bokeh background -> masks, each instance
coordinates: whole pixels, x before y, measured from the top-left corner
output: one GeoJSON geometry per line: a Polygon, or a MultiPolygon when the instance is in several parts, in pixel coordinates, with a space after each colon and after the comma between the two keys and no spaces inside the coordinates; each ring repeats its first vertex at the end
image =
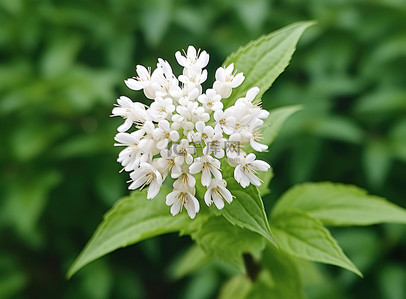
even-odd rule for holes
{"type": "MultiPolygon", "coordinates": [[[[179,258],[192,243],[188,238],[171,235],[155,238],[115,252],[89,265],[69,281],[65,279],[66,270],[88,240],[105,213],[118,198],[127,194],[126,174],[119,174],[120,166],[115,160],[119,150],[113,147],[113,138],[120,120],[109,118],[115,99],[121,94],[143,101],[143,95],[127,89],[122,80],[135,75],[135,64],[154,66],[159,56],[175,65],[174,52],[191,44],[206,50],[211,54],[207,87],[214,81],[214,71],[231,52],[251,40],[296,21],[317,19],[318,25],[306,31],[289,66],[263,98],[264,106],[270,108],[300,103],[306,108],[292,117],[264,158],[273,165],[275,176],[270,185],[272,192],[263,199],[269,211],[277,198],[293,184],[308,181],[332,181],[355,184],[406,208],[406,2],[402,0],[249,0],[220,0],[198,1],[174,0],[103,0],[99,1],[1,0],[0,5],[0,249],[0,298],[213,298],[232,271],[217,262],[206,265],[190,276],[176,280],[173,270],[179,258]]],[[[361,279],[346,271],[327,266],[316,266],[319,274],[308,267],[303,272],[309,298],[376,298],[397,299],[406,298],[406,228],[398,225],[380,225],[366,228],[345,228],[333,230],[333,234],[366,277],[361,279]]]]}

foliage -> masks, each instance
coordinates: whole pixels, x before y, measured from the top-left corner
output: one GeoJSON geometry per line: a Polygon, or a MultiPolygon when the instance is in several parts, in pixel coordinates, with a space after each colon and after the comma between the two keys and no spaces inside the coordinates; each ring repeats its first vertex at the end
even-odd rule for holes
{"type": "MultiPolygon", "coordinates": [[[[327,180],[358,185],[405,207],[404,183],[406,143],[404,62],[405,50],[403,21],[406,14],[406,7],[402,1],[289,1],[285,2],[261,0],[249,1],[210,0],[198,3],[184,0],[74,2],[70,1],[5,1],[0,2],[1,31],[0,36],[0,95],[1,167],[0,236],[0,297],[37,297],[136,298],[157,298],[170,294],[177,298],[211,298],[218,292],[221,282],[235,273],[222,263],[212,262],[179,282],[161,274],[177,266],[174,256],[183,252],[190,243],[189,239],[170,235],[146,241],[94,262],[67,282],[64,277],[69,266],[100,220],[101,215],[121,196],[126,194],[124,177],[117,174],[119,167],[114,160],[117,153],[112,146],[116,122],[108,118],[123,76],[132,76],[135,64],[152,64],[155,59],[191,44],[210,50],[213,67],[220,64],[225,56],[252,39],[298,20],[315,19],[319,23],[305,34],[291,64],[263,98],[266,109],[299,104],[305,108],[289,119],[277,140],[263,158],[272,162],[276,175],[270,184],[271,192],[264,197],[265,210],[269,211],[276,199],[292,185],[299,182],[327,180]]],[[[246,276],[226,285],[240,287],[253,296],[278,285],[273,279],[290,276],[292,286],[301,278],[309,298],[403,298],[406,290],[404,229],[394,224],[367,228],[331,229],[331,233],[364,275],[364,279],[330,268],[317,268],[294,258],[288,272],[281,272],[275,265],[288,261],[284,258],[267,259],[268,245],[261,256],[273,266],[259,274],[258,285],[252,290],[246,276]]]]}

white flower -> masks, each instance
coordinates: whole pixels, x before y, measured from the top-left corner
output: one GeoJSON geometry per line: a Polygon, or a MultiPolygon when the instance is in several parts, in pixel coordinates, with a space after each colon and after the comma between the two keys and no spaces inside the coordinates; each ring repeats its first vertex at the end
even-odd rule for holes
{"type": "Polygon", "coordinates": [[[226,68],[221,67],[217,69],[215,76],[216,80],[213,86],[213,87],[218,94],[223,98],[227,98],[231,95],[232,89],[238,87],[243,82],[245,78],[242,73],[239,73],[235,75],[233,75],[234,64],[231,64],[226,68]]]}
{"type": "Polygon", "coordinates": [[[194,88],[188,89],[185,88],[181,91],[183,92],[178,101],[179,104],[186,107],[187,106],[189,102],[196,100],[200,94],[200,92],[198,88],[194,88]]]}
{"type": "Polygon", "coordinates": [[[128,97],[122,96],[117,100],[118,105],[112,110],[112,116],[120,116],[126,121],[120,126],[116,129],[120,132],[125,132],[130,129],[133,124],[141,124],[146,121],[147,115],[144,104],[139,103],[135,103],[131,101],[128,97]]]}
{"type": "Polygon", "coordinates": [[[223,104],[221,101],[221,96],[217,94],[215,90],[213,89],[208,89],[205,94],[203,94],[198,97],[198,101],[203,104],[204,108],[209,111],[215,111],[223,108],[223,104]]]}
{"type": "Polygon", "coordinates": [[[197,52],[195,48],[193,46],[189,46],[184,56],[178,50],[175,54],[176,59],[180,65],[186,68],[192,68],[194,67],[202,69],[207,66],[209,59],[209,54],[205,51],[204,51],[200,53],[200,50],[197,52]]]}
{"type": "MultiPolygon", "coordinates": [[[[179,114],[180,116],[184,118],[184,120],[191,121],[192,123],[196,123],[198,121],[208,122],[210,118],[210,114],[206,113],[204,108],[199,106],[198,102],[195,102],[189,101],[186,106],[181,105],[177,106],[176,110],[179,114]]],[[[176,116],[175,114],[172,119],[173,121],[177,121],[176,116]]]]}
{"type": "Polygon", "coordinates": [[[151,157],[156,154],[160,152],[158,148],[156,148],[156,142],[154,138],[153,133],[155,129],[155,125],[152,121],[148,121],[146,122],[145,122],[142,128],[142,130],[146,133],[144,137],[140,140],[139,145],[139,147],[143,154],[147,155],[151,157]]]}
{"type": "Polygon", "coordinates": [[[221,129],[215,129],[211,130],[207,130],[205,133],[206,133],[204,141],[206,145],[203,149],[203,154],[208,155],[212,154],[218,159],[219,159],[223,158],[225,153],[223,148],[225,148],[227,143],[226,139],[223,136],[221,129]]]}
{"type": "Polygon", "coordinates": [[[157,142],[157,143],[156,147],[160,150],[161,150],[167,147],[170,139],[173,143],[179,139],[179,133],[175,130],[171,129],[169,122],[166,120],[162,120],[158,122],[158,127],[154,129],[153,134],[154,138],[157,142]]]}
{"type": "MultiPolygon", "coordinates": [[[[160,151],[161,157],[157,159],[157,168],[160,172],[164,180],[172,169],[177,168],[175,164],[175,156],[172,150],[170,149],[164,149],[160,151]]],[[[179,169],[178,172],[180,172],[180,168],[178,165],[179,169]]]]}
{"type": "Polygon", "coordinates": [[[255,119],[255,120],[251,122],[249,126],[244,128],[240,131],[241,137],[241,142],[244,144],[249,143],[251,147],[255,150],[259,152],[262,152],[268,149],[268,146],[260,143],[261,139],[262,139],[261,128],[263,124],[263,122],[259,119],[255,119]]]}
{"type": "Polygon", "coordinates": [[[140,150],[139,145],[140,140],[145,133],[142,131],[137,131],[130,134],[128,133],[118,133],[114,139],[119,143],[115,143],[115,146],[126,146],[126,148],[120,152],[117,161],[123,166],[125,171],[130,171],[134,170],[138,166],[141,161],[142,154],[140,150]]]}
{"type": "MultiPolygon", "coordinates": [[[[185,117],[179,114],[175,114],[172,118],[173,124],[172,122],[172,127],[174,130],[178,130],[182,129],[185,131],[183,132],[188,132],[194,129],[194,123],[189,120],[185,117]]],[[[180,107],[179,105],[178,107],[180,107]]]]}
{"type": "Polygon", "coordinates": [[[173,113],[175,109],[175,107],[172,103],[174,101],[170,98],[166,98],[164,99],[160,97],[156,97],[154,102],[150,104],[150,109],[147,110],[149,114],[153,121],[158,122],[158,121],[171,118],[173,113]]]}
{"type": "Polygon", "coordinates": [[[195,89],[196,87],[199,91],[200,94],[202,90],[201,84],[205,82],[207,78],[207,70],[195,69],[188,69],[184,68],[183,74],[178,77],[179,81],[183,83],[184,84],[184,88],[189,91],[195,89]]]}
{"type": "Polygon", "coordinates": [[[245,97],[239,99],[235,102],[235,106],[244,105],[245,110],[247,110],[252,116],[253,117],[261,119],[267,118],[269,116],[269,112],[265,110],[263,110],[260,106],[260,101],[258,104],[254,104],[253,101],[260,91],[258,87],[254,87],[247,91],[247,92],[245,97]]]}
{"type": "Polygon", "coordinates": [[[186,139],[182,139],[179,144],[175,145],[174,145],[173,149],[176,156],[175,159],[175,164],[180,166],[185,162],[190,165],[193,161],[192,153],[193,154],[195,154],[195,150],[196,151],[194,146],[189,144],[189,141],[186,139]]]}
{"type": "Polygon", "coordinates": [[[192,121],[195,122],[200,121],[204,122],[208,122],[210,119],[210,115],[207,113],[206,113],[204,108],[202,107],[198,107],[194,109],[192,109],[192,121]]]}
{"type": "Polygon", "coordinates": [[[189,169],[183,166],[179,172],[174,170],[172,173],[172,178],[177,178],[177,180],[173,183],[173,187],[176,189],[184,189],[190,187],[190,188],[194,188],[196,184],[196,180],[193,175],[191,175],[188,171],[189,169]]]}
{"type": "Polygon", "coordinates": [[[227,157],[231,158],[235,158],[239,156],[244,153],[242,149],[241,148],[241,134],[239,133],[235,133],[230,136],[226,145],[226,151],[227,157]]]}
{"type": "Polygon", "coordinates": [[[220,210],[224,207],[224,200],[229,203],[231,203],[233,199],[231,192],[226,188],[226,181],[224,180],[213,179],[210,184],[207,188],[207,190],[204,196],[205,203],[209,206],[214,202],[215,206],[220,210]]]}
{"type": "Polygon", "coordinates": [[[170,64],[166,61],[160,58],[158,60],[156,72],[158,74],[154,78],[157,84],[158,88],[156,88],[156,96],[164,98],[169,96],[177,91],[179,87],[178,84],[179,83],[172,71],[170,64]]]}
{"type": "Polygon", "coordinates": [[[149,185],[148,193],[147,194],[147,198],[150,199],[154,198],[159,192],[160,188],[162,185],[162,179],[161,175],[151,164],[147,163],[141,163],[139,167],[133,171],[130,175],[132,182],[129,187],[129,189],[136,189],[140,188],[141,189],[147,185],[149,185]]]}
{"type": "Polygon", "coordinates": [[[195,124],[196,133],[195,131],[192,137],[192,138],[195,143],[199,143],[203,140],[205,142],[210,139],[214,136],[214,129],[210,126],[206,126],[206,124],[205,123],[201,121],[197,121],[195,124]]]}
{"type": "Polygon", "coordinates": [[[245,157],[241,156],[237,162],[239,164],[235,168],[234,173],[234,177],[237,182],[244,188],[252,184],[256,186],[261,186],[261,180],[257,176],[257,171],[268,171],[270,167],[269,164],[261,160],[255,160],[256,156],[252,152],[245,157]]]}
{"type": "Polygon", "coordinates": [[[220,128],[225,134],[231,135],[234,131],[234,127],[236,122],[236,118],[232,115],[231,110],[221,111],[223,110],[218,110],[216,111],[215,111],[213,116],[215,121],[216,121],[216,128],[220,128]]]}
{"type": "Polygon", "coordinates": [[[143,89],[144,93],[147,98],[152,99],[155,97],[155,93],[157,89],[159,86],[157,82],[155,81],[157,74],[154,70],[154,72],[151,77],[151,70],[149,69],[147,70],[144,66],[140,65],[137,65],[136,70],[138,77],[128,78],[130,79],[125,80],[125,83],[130,89],[135,90],[139,90],[143,89]]]}
{"type": "Polygon", "coordinates": [[[199,202],[189,189],[179,190],[175,190],[167,195],[166,200],[166,204],[171,207],[170,211],[173,216],[177,215],[181,211],[183,206],[184,206],[190,218],[194,219],[200,208],[199,202]]]}
{"type": "Polygon", "coordinates": [[[194,162],[190,167],[190,173],[192,174],[196,174],[200,172],[202,173],[201,177],[201,181],[203,186],[209,186],[212,179],[212,175],[217,179],[222,179],[222,176],[220,170],[220,161],[210,156],[201,156],[203,157],[196,158],[194,162]]]}

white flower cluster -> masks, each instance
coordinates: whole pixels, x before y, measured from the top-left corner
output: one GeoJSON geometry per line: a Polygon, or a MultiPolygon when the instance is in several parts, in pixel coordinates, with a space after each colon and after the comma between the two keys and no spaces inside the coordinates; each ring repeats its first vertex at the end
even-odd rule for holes
{"type": "Polygon", "coordinates": [[[245,154],[244,149],[263,151],[268,147],[258,142],[261,138],[260,129],[269,113],[253,102],[259,91],[257,87],[250,89],[244,97],[237,100],[234,105],[224,110],[222,100],[230,96],[233,88],[239,86],[245,78],[242,73],[235,73],[233,64],[216,69],[214,87],[203,92],[201,84],[208,78],[205,68],[209,60],[209,54],[205,51],[197,51],[193,46],[189,46],[186,53],[182,54],[178,51],[175,55],[177,61],[183,68],[183,74],[177,77],[173,73],[170,64],[162,59],[158,59],[157,67],[153,72],[141,65],[136,66],[137,77],[130,78],[124,82],[131,90],[142,90],[147,98],[153,100],[149,107],[141,103],[134,102],[126,96],[121,96],[112,112],[113,116],[121,116],[125,122],[117,128],[119,133],[115,136],[116,146],[126,147],[119,153],[118,161],[131,176],[129,190],[149,186],[147,197],[151,199],[157,195],[166,177],[174,178],[173,189],[166,197],[166,204],[171,207],[170,211],[174,215],[178,214],[184,207],[192,220],[200,208],[199,202],[195,196],[196,175],[207,189],[203,199],[208,206],[214,203],[218,209],[224,208],[224,201],[231,203],[233,198],[222,175],[220,159],[234,168],[234,178],[244,188],[252,184],[258,186],[262,183],[257,175],[257,171],[266,171],[271,167],[265,162],[257,159],[254,153],[245,154]],[[137,129],[132,132],[127,132],[133,127],[137,129]]]}

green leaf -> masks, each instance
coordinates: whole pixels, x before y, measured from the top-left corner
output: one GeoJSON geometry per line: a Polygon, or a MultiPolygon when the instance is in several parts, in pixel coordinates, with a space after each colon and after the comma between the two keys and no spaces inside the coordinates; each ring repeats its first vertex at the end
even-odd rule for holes
{"type": "Polygon", "coordinates": [[[255,257],[259,258],[261,253],[265,246],[265,239],[256,233],[246,229],[233,225],[222,217],[212,217],[205,222],[205,225],[191,234],[192,239],[208,254],[219,258],[224,261],[232,264],[242,271],[244,270],[244,262],[242,258],[242,253],[250,253],[255,257]]]}
{"type": "Polygon", "coordinates": [[[270,3],[266,0],[254,0],[248,1],[241,0],[233,2],[234,7],[242,22],[249,31],[254,32],[258,31],[266,20],[267,18],[270,3]]]}
{"type": "MultiPolygon", "coordinates": [[[[219,288],[220,280],[218,273],[214,267],[204,267],[193,273],[193,275],[188,279],[187,283],[183,284],[180,298],[185,298],[202,299],[213,298],[218,288],[219,288]]],[[[167,297],[162,295],[157,297],[166,298],[173,294],[171,292],[167,297]]],[[[148,298],[145,296],[141,298],[148,298]]]]}
{"type": "Polygon", "coordinates": [[[406,273],[404,270],[404,266],[390,263],[387,263],[379,274],[379,284],[382,296],[387,299],[398,299],[403,298],[406,293],[406,273]]]}
{"type": "Polygon", "coordinates": [[[392,127],[389,134],[389,138],[393,154],[396,158],[400,159],[405,162],[406,162],[406,119],[402,119],[392,126],[392,127]]]}
{"type": "Polygon", "coordinates": [[[69,69],[74,63],[76,56],[79,52],[82,41],[78,36],[74,35],[69,36],[67,34],[53,39],[44,54],[40,62],[40,67],[41,71],[46,78],[54,78],[61,75],[69,69]]]}
{"type": "Polygon", "coordinates": [[[172,5],[171,1],[161,0],[156,0],[152,1],[149,1],[149,5],[146,5],[144,10],[140,17],[140,26],[142,29],[146,40],[149,45],[153,47],[156,47],[162,39],[170,24],[172,16],[172,5]],[[151,24],[155,24],[152,27],[151,24]]]}
{"type": "Polygon", "coordinates": [[[183,228],[198,225],[204,220],[204,214],[192,221],[185,212],[180,214],[175,217],[171,215],[164,199],[169,190],[166,186],[162,186],[161,191],[155,199],[151,200],[147,200],[145,191],[142,192],[136,191],[129,196],[119,200],[116,204],[105,216],[103,221],[99,226],[89,242],[69,269],[67,276],[70,277],[85,265],[98,258],[121,247],[125,247],[151,237],[166,233],[174,232],[183,230],[183,228]]]}
{"type": "Polygon", "coordinates": [[[225,283],[221,289],[218,299],[243,299],[247,298],[247,296],[252,287],[252,283],[247,276],[243,275],[239,275],[232,278],[225,283]]]}
{"type": "Polygon", "coordinates": [[[362,142],[364,136],[362,129],[353,120],[343,117],[330,115],[321,117],[317,119],[312,115],[314,122],[312,130],[311,128],[311,133],[322,137],[340,141],[358,144],[362,142]]]}
{"type": "MultiPolygon", "coordinates": [[[[278,290],[284,294],[287,294],[286,298],[295,298],[299,299],[304,297],[301,283],[298,270],[294,262],[289,255],[286,254],[282,251],[276,248],[268,245],[263,254],[262,263],[270,272],[275,283],[275,289],[278,290]]],[[[281,295],[279,298],[283,298],[281,295]]]]}
{"type": "Polygon", "coordinates": [[[262,254],[262,270],[254,282],[249,279],[246,275],[242,275],[236,276],[229,280],[222,288],[219,297],[220,299],[237,298],[235,299],[251,298],[292,298],[299,299],[304,297],[301,281],[296,265],[288,255],[272,246],[267,246],[262,254]]]}
{"type": "Polygon", "coordinates": [[[0,222],[4,222],[13,227],[18,235],[26,242],[38,242],[38,223],[49,199],[51,190],[62,181],[61,173],[57,171],[48,169],[43,173],[37,171],[33,177],[26,175],[23,183],[17,180],[8,184],[8,191],[3,197],[3,201],[0,207],[0,222]]]}
{"type": "Polygon", "coordinates": [[[228,166],[222,165],[223,173],[223,177],[227,182],[227,187],[235,198],[231,204],[227,205],[220,211],[214,209],[215,214],[224,216],[227,220],[233,224],[260,234],[272,243],[275,244],[265,211],[264,206],[257,187],[251,185],[246,188],[242,188],[235,180],[233,176],[232,168],[228,166]]]}
{"type": "Polygon", "coordinates": [[[360,276],[362,276],[361,272],[355,266],[346,256],[335,240],[319,220],[313,218],[303,212],[297,211],[290,211],[278,215],[272,218],[273,231],[275,239],[282,250],[291,255],[308,260],[329,264],[336,265],[351,271],[360,276]]]}
{"type": "Polygon", "coordinates": [[[261,185],[261,186],[258,187],[259,192],[261,196],[262,197],[270,193],[271,191],[269,186],[272,179],[274,175],[273,170],[271,167],[267,172],[263,173],[261,173],[261,180],[263,181],[261,185]]]}
{"type": "Polygon", "coordinates": [[[264,122],[262,134],[263,138],[261,143],[268,145],[272,143],[278,134],[284,123],[291,115],[300,110],[304,108],[300,105],[294,105],[273,109],[269,111],[270,113],[269,117],[264,122]]]}
{"type": "Polygon", "coordinates": [[[261,89],[257,97],[258,100],[266,90],[271,86],[274,81],[284,70],[287,66],[295,50],[298,40],[306,28],[314,24],[314,22],[298,22],[271,33],[251,42],[237,50],[238,51],[228,56],[224,63],[225,66],[234,63],[235,69],[239,72],[243,72],[245,77],[244,82],[234,90],[230,98],[223,100],[225,107],[231,106],[239,97],[244,97],[249,89],[257,85],[261,89]]]}
{"type": "Polygon", "coordinates": [[[171,276],[176,279],[179,279],[191,273],[203,265],[207,263],[213,259],[205,253],[205,252],[200,246],[194,245],[188,249],[184,255],[179,259],[171,270],[171,276]]]}
{"type": "Polygon", "coordinates": [[[296,186],[286,192],[277,203],[273,210],[273,216],[280,215],[292,210],[300,210],[304,211],[309,215],[320,220],[326,225],[342,226],[351,225],[370,225],[384,222],[397,223],[406,223],[406,210],[391,203],[382,198],[367,194],[367,192],[354,186],[348,186],[340,184],[334,184],[327,182],[321,183],[307,183],[296,186]]]}
{"type": "Polygon", "coordinates": [[[366,176],[371,186],[376,187],[382,187],[389,172],[392,162],[392,154],[390,150],[388,142],[385,140],[371,140],[365,147],[363,157],[363,164],[365,171],[366,176]]]}

